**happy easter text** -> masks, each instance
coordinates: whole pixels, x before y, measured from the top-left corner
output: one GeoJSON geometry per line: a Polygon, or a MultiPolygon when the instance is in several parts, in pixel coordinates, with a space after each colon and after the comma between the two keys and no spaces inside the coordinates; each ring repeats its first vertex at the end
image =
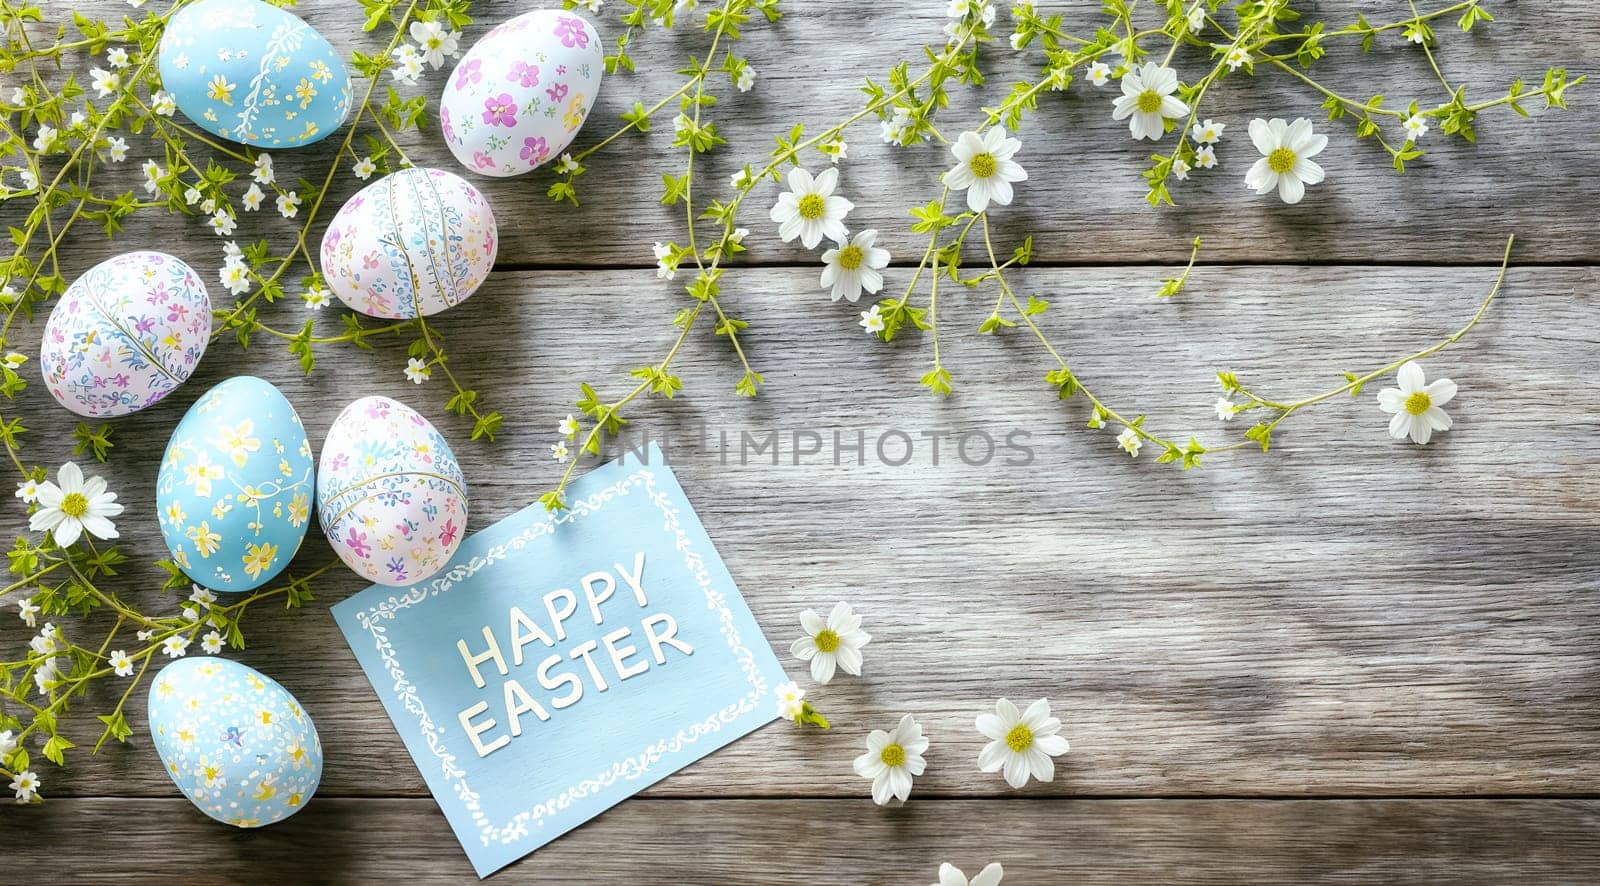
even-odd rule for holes
{"type": "Polygon", "coordinates": [[[627,591],[640,610],[648,608],[649,600],[643,581],[645,553],[636,552],[631,568],[614,562],[612,570],[591,572],[579,579],[586,611],[580,615],[580,595],[569,588],[559,588],[542,595],[542,624],[517,605],[508,610],[504,644],[490,625],[483,625],[480,638],[457,640],[457,649],[477,689],[487,688],[486,672],[505,677],[495,698],[504,717],[504,727],[490,714],[490,699],[481,700],[456,715],[479,757],[486,757],[523,733],[523,718],[530,714],[542,722],[550,720],[550,709],[560,710],[578,703],[589,689],[604,693],[614,681],[619,683],[667,663],[669,649],[682,656],[692,655],[694,648],[677,636],[678,624],[667,612],[654,612],[636,622],[544,656],[535,663],[527,648],[536,643],[551,651],[567,639],[566,621],[587,616],[598,628],[628,596],[616,597],[619,589],[627,591]],[[525,661],[542,694],[536,697],[524,684],[529,674],[511,675],[511,668],[524,668],[525,661]],[[604,613],[601,604],[612,603],[604,613]]]}

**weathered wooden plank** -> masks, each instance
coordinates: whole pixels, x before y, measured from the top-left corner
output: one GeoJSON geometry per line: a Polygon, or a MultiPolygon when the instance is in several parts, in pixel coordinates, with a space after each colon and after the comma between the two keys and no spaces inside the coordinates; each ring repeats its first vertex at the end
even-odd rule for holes
{"type": "MultiPolygon", "coordinates": [[[[1166,882],[1207,883],[1449,883],[1518,880],[1557,884],[1593,882],[1600,870],[1600,805],[1593,801],[1467,800],[1443,801],[917,801],[896,810],[880,810],[864,800],[712,801],[632,800],[494,875],[496,883],[647,882],[773,884],[824,882],[895,884],[932,882],[946,860],[972,874],[992,860],[1004,865],[1006,884],[1166,882]]],[[[285,823],[251,832],[228,829],[201,817],[182,800],[70,800],[8,814],[9,859],[18,871],[62,867],[75,880],[102,883],[168,882],[177,870],[186,882],[471,882],[471,870],[431,801],[319,799],[285,823]]]]}
{"type": "MultiPolygon", "coordinates": [[[[925,336],[882,346],[861,333],[852,306],[829,304],[808,269],[746,271],[726,278],[727,303],[753,321],[745,345],[770,382],[757,402],[731,396],[737,366],[721,340],[695,333],[681,356],[685,394],[639,406],[635,426],[680,434],[676,469],[764,629],[781,652],[798,632],[797,610],[851,599],[874,634],[865,676],[812,690],[837,727],[826,735],[772,726],[651,789],[654,795],[866,796],[849,765],[865,732],[909,710],[925,721],[934,746],[919,792],[971,796],[1006,792],[1000,777],[978,774],[972,717],[996,696],[1053,698],[1074,745],[1055,782],[1028,795],[1595,793],[1600,768],[1594,708],[1600,671],[1596,641],[1600,460],[1593,445],[1600,399],[1589,378],[1600,354],[1594,269],[1512,269],[1504,295],[1470,336],[1426,365],[1460,382],[1454,429],[1426,449],[1389,441],[1372,391],[1304,412],[1283,426],[1273,452],[1224,455],[1189,473],[1118,453],[1107,434],[1083,429],[1084,402],[1056,403],[1038,347],[1014,332],[995,340],[972,331],[993,303],[985,292],[950,295],[941,343],[959,392],[940,402],[915,384],[929,360],[925,336]],[[967,465],[945,444],[936,466],[924,432],[1031,433],[1032,465],[967,465]],[[831,447],[794,465],[790,447],[738,464],[739,433],[816,429],[831,447]],[[917,442],[913,460],[899,468],[877,463],[871,442],[893,430],[917,442]],[[833,431],[868,434],[867,465],[831,462],[833,431]],[[730,463],[684,442],[703,422],[709,442],[730,431],[730,463]]],[[[376,353],[330,352],[309,380],[268,341],[245,354],[220,341],[189,386],[153,409],[115,423],[118,447],[105,471],[127,503],[125,550],[138,562],[165,554],[150,515],[159,451],[181,412],[212,383],[239,371],[274,379],[300,408],[316,447],[342,403],[370,392],[399,396],[435,419],[455,443],[473,492],[473,529],[515,512],[557,480],[547,447],[582,378],[614,394],[625,369],[659,359],[676,288],[639,271],[502,274],[437,325],[456,350],[455,371],[509,418],[497,444],[467,443],[468,424],[443,414],[444,385],[406,385],[402,343],[384,342],[376,353]]],[[[1214,369],[1233,369],[1268,393],[1295,397],[1339,384],[1339,370],[1373,367],[1438,340],[1472,314],[1494,275],[1489,269],[1200,268],[1178,300],[1155,300],[1156,268],[1040,269],[1017,275],[1018,288],[1053,300],[1045,323],[1085,380],[1122,409],[1151,411],[1151,426],[1216,439],[1214,369]]],[[[342,571],[308,612],[261,611],[249,616],[247,661],[280,678],[316,716],[330,762],[324,789],[334,795],[421,795],[423,785],[323,607],[358,588],[342,571]]],[[[44,776],[51,795],[172,795],[144,738],[44,776]]],[[[36,385],[19,400],[37,460],[64,460],[73,421],[36,385]]],[[[159,607],[149,571],[133,569],[119,587],[133,599],[159,607]]],[[[0,643],[16,649],[27,633],[14,619],[0,619],[0,643]]],[[[315,567],[331,556],[314,534],[299,563],[315,567]]],[[[21,511],[10,505],[4,528],[21,532],[21,511]]]]}
{"type": "MultiPolygon", "coordinates": [[[[1591,235],[1600,215],[1600,145],[1590,136],[1599,120],[1589,89],[1573,92],[1574,111],[1541,113],[1528,122],[1502,110],[1480,118],[1477,146],[1432,132],[1422,144],[1431,153],[1402,178],[1394,174],[1382,149],[1355,142],[1349,122],[1322,124],[1333,141],[1321,158],[1329,179],[1296,208],[1255,196],[1242,186],[1243,175],[1256,157],[1244,129],[1252,116],[1323,117],[1318,93],[1265,66],[1251,79],[1236,75],[1212,90],[1206,115],[1229,124],[1216,169],[1173,184],[1180,207],[1155,212],[1144,203],[1141,173],[1153,149],[1110,118],[1114,86],[1099,90],[1085,82],[1043,98],[1039,115],[1024,126],[1021,160],[1031,173],[1015,205],[995,213],[998,236],[1009,243],[1033,232],[1039,261],[1072,263],[1179,262],[1195,235],[1207,238],[1206,262],[1488,262],[1497,257],[1503,229],[1515,227],[1526,235],[1524,261],[1600,262],[1600,242],[1591,235]]],[[[727,177],[746,162],[764,162],[774,136],[797,122],[823,128],[859,106],[861,77],[882,78],[891,59],[922,57],[918,46],[940,35],[942,4],[792,5],[779,26],[750,26],[741,49],[761,73],[759,88],[744,95],[717,81],[718,106],[708,111],[730,143],[701,164],[703,198],[727,196],[727,177]],[[871,39],[838,39],[842,31],[871,39]]],[[[648,137],[629,135],[595,158],[581,182],[583,207],[553,207],[544,196],[550,174],[507,180],[479,179],[503,222],[500,262],[509,267],[651,265],[651,243],[681,237],[682,207],[659,206],[660,175],[681,171],[669,144],[672,129],[666,116],[648,137]]],[[[1581,68],[1594,61],[1600,26],[1584,0],[1493,6],[1497,21],[1462,36],[1450,20],[1439,25],[1441,66],[1448,76],[1467,85],[1469,101],[1493,99],[1516,76],[1537,84],[1548,66],[1581,68]]],[[[937,197],[937,175],[952,162],[945,148],[932,144],[897,153],[881,144],[875,120],[851,131],[841,187],[856,203],[851,229],[879,228],[898,261],[914,261],[926,243],[910,233],[906,207],[937,197]]],[[[1315,71],[1332,89],[1351,95],[1387,94],[1392,104],[1431,100],[1440,90],[1419,51],[1393,33],[1368,57],[1334,39],[1315,71]]],[[[704,51],[705,36],[649,30],[632,44],[641,73],[609,78],[578,147],[593,144],[616,129],[619,112],[674,92],[687,53],[704,51]]],[[[1019,56],[999,41],[988,50],[990,88],[959,92],[943,126],[948,135],[972,124],[979,106],[995,104],[1014,80],[1034,77],[1043,57],[1036,48],[1019,56]]],[[[752,197],[741,222],[754,232],[745,262],[812,262],[815,255],[777,240],[766,214],[778,191],[767,184],[752,197]]],[[[359,11],[340,4],[302,3],[300,12],[347,50],[377,51],[380,37],[356,31],[359,11]]],[[[158,218],[147,231],[209,266],[221,263],[203,219],[158,218]]],[[[336,146],[332,141],[277,157],[279,176],[321,181],[336,146]]],[[[1376,22],[1403,15],[1393,3],[1297,3],[1338,26],[1363,11],[1376,22]]],[[[414,162],[457,168],[436,134],[411,134],[403,140],[414,162]]],[[[514,0],[479,0],[469,41],[525,7],[514,0]]],[[[68,248],[69,268],[84,269],[105,250],[98,233],[68,248]]],[[[286,244],[289,223],[248,216],[240,237],[266,232],[286,244]]],[[[1094,23],[1098,1],[1049,4],[1068,13],[1068,23],[1094,23]]],[[[1208,63],[1201,52],[1185,48],[1176,59],[1183,76],[1198,78],[1208,63]]],[[[361,185],[349,174],[339,178],[329,206],[336,207],[361,185]]],[[[121,16],[122,0],[88,0],[87,12],[121,16]]],[[[436,98],[448,71],[404,91],[436,98]]],[[[601,21],[601,35],[614,38],[620,27],[609,8],[601,21]]]]}

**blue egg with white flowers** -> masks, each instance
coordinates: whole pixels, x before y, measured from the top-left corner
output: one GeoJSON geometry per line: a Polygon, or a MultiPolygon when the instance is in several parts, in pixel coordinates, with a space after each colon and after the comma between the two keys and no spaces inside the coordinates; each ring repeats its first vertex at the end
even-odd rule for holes
{"type": "Polygon", "coordinates": [[[353,90],[347,68],[331,43],[297,16],[260,0],[202,0],[181,10],[168,22],[159,49],[159,69],[164,88],[172,94],[178,108],[202,129],[229,140],[263,149],[289,148],[312,144],[341,128],[352,105],[353,90]]]}
{"type": "Polygon", "coordinates": [[[178,567],[199,585],[221,592],[242,592],[257,589],[279,574],[296,554],[308,530],[316,489],[312,450],[300,418],[285,396],[268,381],[241,375],[218,384],[199,399],[178,424],[166,448],[157,479],[156,498],[161,533],[178,567]]]}
{"type": "Polygon", "coordinates": [[[157,674],[148,698],[148,726],[164,768],[185,797],[209,817],[239,828],[256,828],[276,823],[303,809],[319,785],[323,767],[323,754],[318,733],[308,713],[282,685],[248,666],[222,658],[190,656],[171,662],[157,674]]]}

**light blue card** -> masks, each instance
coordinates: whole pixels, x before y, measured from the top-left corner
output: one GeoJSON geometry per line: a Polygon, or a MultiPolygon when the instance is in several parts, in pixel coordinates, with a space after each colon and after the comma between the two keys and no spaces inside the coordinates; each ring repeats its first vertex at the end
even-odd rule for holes
{"type": "Polygon", "coordinates": [[[480,877],[490,874],[654,783],[776,718],[774,688],[787,678],[660,452],[652,446],[646,460],[624,459],[596,469],[569,487],[570,510],[555,516],[534,505],[466,539],[449,565],[431,580],[408,588],[371,587],[332,607],[333,614],[480,877]]]}

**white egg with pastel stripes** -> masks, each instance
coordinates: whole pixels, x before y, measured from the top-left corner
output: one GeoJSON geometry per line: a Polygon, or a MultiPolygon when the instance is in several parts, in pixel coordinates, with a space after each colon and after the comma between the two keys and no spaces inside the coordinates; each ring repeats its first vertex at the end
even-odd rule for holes
{"type": "Polygon", "coordinates": [[[241,828],[261,827],[281,821],[305,807],[320,783],[324,759],[315,723],[292,694],[274,680],[245,665],[223,658],[193,657],[176,660],[159,671],[151,687],[147,705],[149,731],[164,768],[183,795],[210,818],[241,828]]]}

